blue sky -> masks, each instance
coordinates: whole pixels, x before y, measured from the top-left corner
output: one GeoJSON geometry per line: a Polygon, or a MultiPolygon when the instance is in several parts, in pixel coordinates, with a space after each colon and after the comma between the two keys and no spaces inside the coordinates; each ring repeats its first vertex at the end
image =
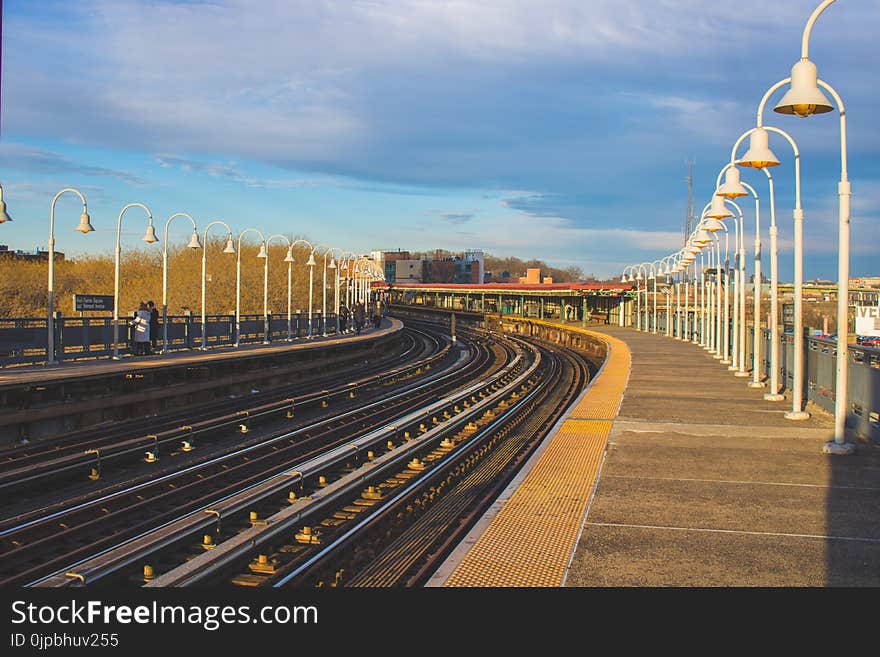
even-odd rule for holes
{"type": "MultiPolygon", "coordinates": [[[[695,203],[702,208],[737,136],[754,125],[757,105],[766,88],[787,75],[800,54],[801,29],[818,0],[718,3],[689,0],[418,1],[164,0],[7,0],[4,4],[0,179],[13,221],[0,227],[0,243],[23,249],[45,248],[51,198],[61,187],[76,186],[86,195],[96,232],[84,237],[72,230],[78,220],[77,199],[65,196],[56,209],[56,248],[69,253],[112,252],[118,212],[126,202],[146,202],[160,223],[174,212],[190,212],[200,224],[221,218],[238,230],[254,225],[267,233],[291,233],[348,250],[481,248],[498,255],[541,258],[556,266],[575,264],[599,276],[616,275],[625,264],[663,257],[682,245],[688,159],[695,159],[695,203]]],[[[810,53],[822,77],[839,91],[847,105],[850,178],[853,184],[852,275],[880,275],[876,224],[880,216],[880,135],[873,120],[879,99],[876,1],[842,0],[829,7],[814,28],[810,53]]],[[[836,279],[836,226],[839,141],[837,114],[801,119],[767,112],[764,122],[790,131],[801,148],[807,276],[836,279]]],[[[778,137],[770,142],[783,164],[774,171],[781,241],[780,276],[790,280],[794,176],[791,149],[778,137]]],[[[144,221],[132,211],[123,225],[125,247],[138,246],[144,221]]],[[[762,173],[743,173],[763,197],[763,241],[767,244],[767,186],[762,173]]],[[[749,253],[755,224],[751,205],[745,204],[749,253]]],[[[186,222],[174,223],[173,240],[186,240],[186,222]]]]}

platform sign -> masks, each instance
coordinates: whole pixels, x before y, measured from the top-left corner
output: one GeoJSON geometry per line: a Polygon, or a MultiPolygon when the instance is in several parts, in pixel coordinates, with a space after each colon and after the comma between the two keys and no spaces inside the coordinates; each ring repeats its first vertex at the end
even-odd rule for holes
{"type": "Polygon", "coordinates": [[[857,306],[855,316],[855,331],[858,336],[867,336],[880,337],[880,306],[857,306]]]}
{"type": "Polygon", "coordinates": [[[794,303],[782,303],[782,321],[785,330],[794,328],[794,303]]]}
{"type": "Polygon", "coordinates": [[[74,294],[74,309],[76,312],[93,311],[114,311],[114,297],[111,295],[96,295],[74,294]]]}

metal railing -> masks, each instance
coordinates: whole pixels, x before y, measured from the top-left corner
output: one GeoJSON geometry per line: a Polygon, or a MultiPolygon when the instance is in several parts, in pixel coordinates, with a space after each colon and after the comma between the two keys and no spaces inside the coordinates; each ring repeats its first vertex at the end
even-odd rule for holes
{"type": "MultiPolygon", "coordinates": [[[[860,434],[880,443],[880,349],[850,343],[848,351],[849,366],[847,426],[856,430],[860,434]]],[[[832,339],[806,336],[804,342],[805,357],[803,397],[830,413],[834,414],[836,382],[836,341],[832,339]]],[[[780,330],[779,361],[779,383],[789,393],[794,387],[794,335],[780,330]]],[[[770,365],[771,332],[763,327],[759,378],[769,377],[770,365]]],[[[754,327],[748,326],[744,349],[745,369],[751,372],[753,359],[754,327]]],[[[691,310],[686,317],[682,316],[689,338],[695,333],[699,342],[701,326],[700,317],[691,310]]],[[[657,312],[657,334],[666,334],[666,312],[657,312]]],[[[653,312],[642,314],[642,324],[650,332],[653,328],[653,312]]],[[[733,345],[732,320],[729,325],[728,343],[733,345]]],[[[397,305],[424,308],[425,304],[398,303],[397,305]]],[[[627,320],[627,325],[635,326],[636,319],[633,311],[632,321],[627,320]]],[[[525,315],[509,314],[529,317],[527,308],[525,315]]],[[[673,331],[678,330],[674,322],[673,331]]]]}
{"type": "MultiPolygon", "coordinates": [[[[54,319],[55,335],[55,358],[58,362],[90,358],[109,358],[113,353],[113,317],[63,317],[57,312],[54,319]]],[[[0,366],[40,364],[47,361],[47,318],[0,318],[0,366]]],[[[285,341],[288,337],[288,316],[269,316],[267,323],[262,314],[241,314],[239,345],[285,341]]],[[[176,351],[201,348],[202,334],[201,315],[186,314],[168,316],[168,346],[170,351],[176,351]]],[[[235,315],[206,315],[206,343],[208,348],[235,346],[235,315]]],[[[336,334],[336,315],[328,313],[326,320],[319,312],[313,315],[311,336],[336,334]]],[[[132,343],[131,317],[121,317],[119,328],[119,354],[130,354],[132,343]]],[[[309,320],[305,312],[292,315],[290,326],[291,340],[309,337],[309,320]]],[[[156,342],[158,350],[162,348],[162,328],[161,321],[156,342]]]]}
{"type": "MultiPolygon", "coordinates": [[[[875,441],[880,441],[880,349],[850,343],[848,349],[849,371],[847,397],[848,401],[847,426],[875,441]]],[[[803,397],[831,414],[835,413],[836,367],[836,339],[808,336],[805,329],[803,397]]],[[[780,330],[779,359],[779,382],[785,391],[792,391],[795,385],[794,376],[794,340],[793,333],[780,330]]],[[[771,330],[761,327],[761,355],[759,364],[761,380],[770,376],[771,330]]],[[[752,372],[754,336],[754,326],[748,326],[746,330],[745,351],[745,369],[752,372]]],[[[665,313],[657,316],[657,334],[666,334],[665,313]]],[[[699,341],[700,321],[694,322],[693,313],[689,313],[688,324],[690,330],[696,330],[699,341]]],[[[650,313],[647,320],[650,331],[653,327],[652,317],[650,313]]],[[[728,340],[733,344],[732,321],[728,340]]]]}

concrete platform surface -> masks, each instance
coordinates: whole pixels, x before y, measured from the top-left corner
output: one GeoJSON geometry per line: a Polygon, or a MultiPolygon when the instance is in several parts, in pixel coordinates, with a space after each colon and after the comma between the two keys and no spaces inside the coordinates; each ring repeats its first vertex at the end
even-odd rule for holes
{"type": "Polygon", "coordinates": [[[598,485],[566,578],[567,586],[880,586],[880,446],[861,441],[854,456],[823,455],[821,446],[833,436],[833,417],[811,405],[812,418],[798,423],[782,417],[791,401],[769,402],[762,399],[763,390],[753,390],[698,346],[628,328],[590,326],[591,330],[607,333],[624,341],[631,350],[632,371],[618,416],[613,426],[598,485]]]}

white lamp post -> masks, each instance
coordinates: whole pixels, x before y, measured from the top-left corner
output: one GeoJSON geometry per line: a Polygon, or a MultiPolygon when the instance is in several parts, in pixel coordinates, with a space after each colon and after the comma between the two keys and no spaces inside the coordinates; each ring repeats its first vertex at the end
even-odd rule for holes
{"type": "Polygon", "coordinates": [[[802,38],[801,58],[792,68],[790,81],[792,85],[774,109],[777,113],[794,114],[802,117],[831,112],[833,108],[818,87],[820,86],[831,94],[837,105],[839,113],[841,172],[838,188],[838,282],[835,414],[834,440],[824,445],[823,452],[835,454],[850,454],[855,448],[845,442],[845,429],[847,410],[848,378],[848,336],[849,324],[848,315],[850,224],[850,206],[851,186],[848,180],[847,164],[846,112],[842,99],[833,87],[818,78],[817,68],[809,58],[809,40],[812,28],[819,16],[835,0],[823,0],[812,13],[805,26],[802,38]]]}
{"type": "Polygon", "coordinates": [[[328,267],[327,258],[331,247],[324,244],[319,244],[315,246],[314,250],[320,253],[319,249],[323,249],[323,261],[322,308],[322,314],[321,318],[322,324],[322,334],[325,338],[327,335],[327,272],[328,267]]]}
{"type": "Polygon", "coordinates": [[[329,267],[335,278],[334,283],[334,303],[336,322],[336,335],[339,335],[341,331],[339,312],[339,294],[340,278],[339,271],[342,266],[342,262],[343,252],[337,248],[330,248],[331,260],[329,267]]]}
{"type": "Polygon", "coordinates": [[[804,362],[803,315],[803,213],[800,196],[800,157],[797,145],[793,138],[783,130],[774,127],[762,125],[761,115],[767,99],[776,88],[771,87],[760,103],[758,113],[758,126],[742,134],[733,147],[731,157],[740,166],[762,168],[779,165],[779,161],[769,147],[768,131],[780,134],[788,141],[793,150],[795,161],[795,208],[793,212],[795,257],[794,258],[794,357],[792,403],[792,410],[785,414],[786,418],[792,420],[805,420],[811,415],[803,409],[804,362]],[[743,158],[737,160],[735,154],[738,147],[747,136],[751,139],[749,148],[743,158]]]}
{"type": "MultiPolygon", "coordinates": [[[[755,202],[755,259],[753,304],[754,326],[752,368],[752,380],[748,385],[754,388],[763,387],[765,383],[761,382],[761,349],[762,345],[761,322],[762,273],[761,262],[760,220],[760,199],[754,188],[740,180],[739,171],[734,162],[730,162],[719,173],[716,185],[717,189],[716,194],[729,199],[745,196],[751,193],[755,202]],[[725,184],[720,184],[721,175],[726,172],[725,184]]],[[[775,213],[775,205],[773,179],[767,167],[762,169],[768,179],[770,192],[771,228],[771,257],[776,258],[775,213]]],[[[771,394],[764,398],[782,399],[781,395],[771,394]]],[[[745,317],[742,317],[742,334],[745,335],[745,317]]],[[[771,301],[775,306],[776,301],[774,297],[771,301]]],[[[746,345],[742,344],[743,353],[746,345]]],[[[744,298],[744,281],[742,281],[744,298]]],[[[775,362],[771,367],[776,367],[775,362]]],[[[778,346],[776,352],[778,358],[778,346]]]]}
{"type": "MultiPolygon", "coordinates": [[[[293,240],[290,247],[292,256],[292,250],[299,245],[305,245],[311,254],[315,247],[307,240],[300,238],[293,240]]],[[[309,305],[308,316],[309,328],[311,325],[312,311],[311,280],[310,276],[309,293],[309,305]]],[[[311,256],[309,260],[314,261],[311,256]]],[[[315,265],[310,265],[310,269],[315,265]]]]}
{"type": "Polygon", "coordinates": [[[118,216],[115,255],[114,280],[114,314],[113,337],[114,347],[112,360],[119,360],[119,296],[120,274],[121,236],[121,225],[123,216],[127,210],[133,207],[141,207],[147,214],[149,221],[145,234],[142,239],[149,245],[158,241],[153,224],[153,217],[149,209],[144,205],[140,203],[132,203],[124,206],[118,216]]]}
{"type": "MultiPolygon", "coordinates": [[[[739,254],[740,232],[736,217],[725,207],[722,196],[718,194],[718,183],[716,183],[716,192],[713,196],[707,216],[718,221],[728,218],[733,218],[735,231],[734,250],[734,313],[732,350],[730,350],[729,337],[731,332],[729,322],[729,269],[728,232],[726,226],[722,225],[725,231],[724,291],[724,315],[723,320],[724,328],[723,341],[724,354],[721,362],[727,364],[731,362],[731,355],[734,365],[729,368],[735,370],[735,363],[742,344],[738,334],[737,323],[738,316],[740,283],[739,269],[740,259],[739,254]]],[[[739,181],[739,171],[734,167],[728,170],[728,182],[739,181]]]]}
{"type": "Polygon", "coordinates": [[[309,269],[309,299],[308,322],[308,332],[307,337],[312,339],[313,329],[313,294],[314,272],[314,267],[317,265],[314,257],[314,247],[310,253],[309,258],[306,264],[309,269]]]}
{"type": "Polygon", "coordinates": [[[165,225],[164,232],[163,255],[163,281],[162,304],[163,338],[163,353],[168,354],[168,343],[167,300],[167,275],[168,263],[167,258],[168,234],[170,223],[177,217],[185,217],[189,219],[193,226],[193,231],[187,247],[193,249],[201,248],[195,220],[188,213],[175,213],[168,218],[165,225]]]}
{"type": "MultiPolygon", "coordinates": [[[[292,265],[295,261],[292,251],[293,247],[291,240],[284,235],[280,234],[276,234],[269,237],[266,241],[267,247],[273,239],[282,239],[287,243],[288,247],[287,253],[284,262],[288,263],[287,290],[287,336],[286,341],[292,341],[292,310],[291,306],[292,302],[292,265]]],[[[268,267],[268,256],[265,263],[268,267]]]]}
{"type": "MultiPolygon", "coordinates": [[[[651,332],[656,335],[657,331],[657,279],[658,273],[657,266],[660,261],[658,260],[650,263],[650,270],[649,279],[653,280],[653,302],[652,323],[651,332]]],[[[647,289],[647,282],[646,284],[646,291],[647,289]]]]}
{"type": "Polygon", "coordinates": [[[66,193],[73,193],[79,196],[82,203],[82,210],[79,225],[74,229],[84,234],[95,230],[90,223],[90,219],[85,198],[82,193],[73,188],[65,188],[58,192],[53,199],[50,209],[50,224],[48,244],[48,275],[47,298],[48,317],[47,322],[47,365],[57,365],[59,361],[55,358],[54,329],[54,247],[55,243],[54,232],[54,218],[55,206],[59,197],[66,193]]]}
{"type": "MultiPolygon", "coordinates": [[[[246,228],[239,234],[238,239],[236,277],[236,333],[234,347],[240,347],[240,332],[241,328],[240,319],[240,293],[241,271],[241,241],[243,236],[249,232],[254,232],[259,235],[261,242],[259,251],[256,257],[268,260],[268,255],[264,236],[257,228],[246,228]]],[[[264,326],[267,320],[267,298],[268,262],[264,263],[264,326]]]]}
{"type": "Polygon", "coordinates": [[[217,220],[211,222],[205,227],[203,235],[203,244],[201,276],[201,350],[207,350],[206,298],[206,270],[207,256],[208,234],[210,228],[216,225],[223,225],[227,230],[227,243],[222,252],[228,254],[235,254],[236,252],[234,245],[232,230],[225,222],[217,220]]]}
{"type": "MultiPolygon", "coordinates": [[[[635,282],[635,272],[634,274],[635,266],[633,265],[629,265],[624,267],[621,279],[621,283],[635,282]],[[627,271],[631,272],[630,273],[629,277],[627,277],[627,271]]],[[[624,326],[623,317],[623,308],[621,305],[620,313],[621,313],[619,325],[624,326]]],[[[638,306],[638,287],[636,292],[637,308],[638,306]]],[[[638,309],[637,311],[637,318],[638,316],[638,309]]]]}

